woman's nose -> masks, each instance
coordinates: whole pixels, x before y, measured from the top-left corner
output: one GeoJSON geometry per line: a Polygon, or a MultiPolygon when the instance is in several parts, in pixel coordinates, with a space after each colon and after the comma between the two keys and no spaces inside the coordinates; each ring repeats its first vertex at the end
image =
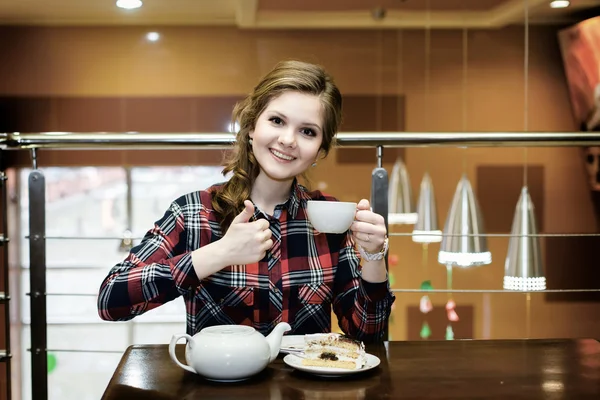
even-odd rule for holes
{"type": "Polygon", "coordinates": [[[294,132],[290,129],[285,129],[285,131],[281,133],[278,140],[281,145],[287,147],[295,147],[296,144],[294,132]]]}

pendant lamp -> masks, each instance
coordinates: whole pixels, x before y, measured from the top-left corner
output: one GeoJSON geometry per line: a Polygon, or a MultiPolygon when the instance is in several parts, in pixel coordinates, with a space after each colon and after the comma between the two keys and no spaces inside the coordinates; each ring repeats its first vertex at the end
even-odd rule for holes
{"type": "Polygon", "coordinates": [[[437,209],[432,181],[428,173],[425,173],[421,182],[420,189],[420,193],[417,206],[417,220],[412,235],[412,241],[419,243],[434,243],[442,241],[442,233],[438,226],[437,209]]]}
{"type": "Polygon", "coordinates": [[[133,235],[131,231],[129,230],[125,230],[122,237],[121,242],[120,242],[118,251],[121,253],[129,253],[133,247],[133,235]]]}
{"type": "Polygon", "coordinates": [[[414,209],[410,180],[405,165],[399,156],[394,165],[390,179],[388,197],[388,224],[415,224],[417,220],[417,214],[414,209]]]}
{"type": "Polygon", "coordinates": [[[448,266],[469,267],[490,264],[492,260],[491,254],[488,250],[487,239],[483,234],[484,230],[483,222],[478,203],[467,176],[463,175],[457,186],[445,224],[443,232],[443,236],[438,257],[438,262],[448,266]]]}
{"type": "Polygon", "coordinates": [[[537,235],[537,227],[534,214],[534,206],[529,193],[527,186],[524,186],[517,204],[513,220],[507,256],[505,262],[505,273],[503,287],[508,290],[537,291],[546,289],[546,281],[543,271],[539,239],[537,235]]]}

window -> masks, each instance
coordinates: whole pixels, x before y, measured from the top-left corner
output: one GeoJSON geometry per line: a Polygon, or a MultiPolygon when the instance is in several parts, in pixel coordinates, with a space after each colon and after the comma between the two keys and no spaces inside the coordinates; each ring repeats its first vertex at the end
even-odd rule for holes
{"type": "MultiPolygon", "coordinates": [[[[206,188],[212,184],[225,181],[218,166],[182,167],[147,167],[130,169],[106,167],[62,168],[42,169],[46,182],[46,258],[48,345],[50,361],[49,382],[49,399],[96,399],[101,397],[125,349],[131,344],[152,343],[168,343],[173,333],[185,333],[185,309],[182,299],[178,299],[127,322],[105,322],[98,317],[96,305],[98,288],[111,267],[126,256],[119,248],[125,230],[131,230],[135,244],[178,196],[189,192],[206,188]]],[[[22,169],[19,175],[19,235],[20,290],[22,399],[27,400],[31,397],[30,333],[29,284],[29,262],[28,177],[31,170],[22,169]]]]}

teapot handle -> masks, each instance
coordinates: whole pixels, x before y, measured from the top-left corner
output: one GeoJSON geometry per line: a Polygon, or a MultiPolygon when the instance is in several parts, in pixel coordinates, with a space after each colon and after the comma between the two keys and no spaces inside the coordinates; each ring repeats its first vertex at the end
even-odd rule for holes
{"type": "Polygon", "coordinates": [[[177,334],[172,336],[169,346],[169,354],[172,360],[179,366],[184,369],[193,373],[197,373],[193,368],[179,361],[175,353],[175,349],[177,342],[182,338],[186,338],[189,342],[193,341],[192,337],[187,334],[177,334]]]}

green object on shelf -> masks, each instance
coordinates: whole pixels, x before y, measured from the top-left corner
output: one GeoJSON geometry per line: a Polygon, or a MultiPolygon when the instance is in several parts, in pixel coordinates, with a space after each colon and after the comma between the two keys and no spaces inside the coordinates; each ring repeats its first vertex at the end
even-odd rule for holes
{"type": "Polygon", "coordinates": [[[454,340],[454,333],[451,325],[448,325],[446,329],[446,340],[454,340]]]}
{"type": "Polygon", "coordinates": [[[393,286],[395,282],[394,274],[391,272],[390,271],[388,277],[390,286],[393,286]]]}
{"type": "Polygon", "coordinates": [[[51,353],[48,353],[47,356],[47,362],[48,374],[52,373],[53,371],[56,367],[57,363],[57,359],[55,355],[51,353]]]}
{"type": "Polygon", "coordinates": [[[424,322],[420,333],[420,337],[423,339],[428,339],[431,335],[431,330],[427,322],[424,322]]]}
{"type": "Polygon", "coordinates": [[[427,281],[423,281],[420,288],[422,290],[433,290],[433,287],[430,280],[425,280],[427,281]]]}

